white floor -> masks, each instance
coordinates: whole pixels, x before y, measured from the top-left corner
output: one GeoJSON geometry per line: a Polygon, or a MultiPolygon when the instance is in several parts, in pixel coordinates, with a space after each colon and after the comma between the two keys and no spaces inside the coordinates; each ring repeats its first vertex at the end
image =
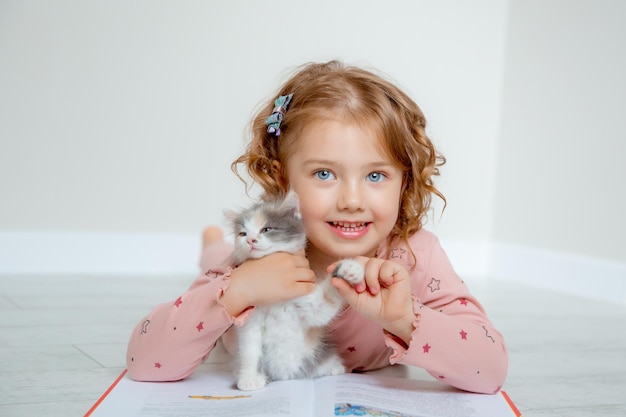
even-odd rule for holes
{"type": "MultiPolygon", "coordinates": [[[[193,276],[0,276],[0,417],[57,416],[66,417],[83,415],[123,370],[127,338],[134,324],[156,304],[175,298],[193,280],[193,276]]],[[[506,336],[510,353],[510,372],[504,388],[525,416],[626,416],[626,308],[622,305],[610,304],[537,290],[519,284],[492,279],[467,280],[470,286],[486,307],[492,319],[506,336]]]]}

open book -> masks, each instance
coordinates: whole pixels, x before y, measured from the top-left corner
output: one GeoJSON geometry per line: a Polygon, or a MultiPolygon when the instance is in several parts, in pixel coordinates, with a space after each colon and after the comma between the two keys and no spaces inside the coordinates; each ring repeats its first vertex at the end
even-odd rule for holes
{"type": "Polygon", "coordinates": [[[488,395],[465,393],[449,387],[435,380],[429,381],[393,377],[377,374],[347,374],[310,380],[275,381],[258,391],[241,391],[236,388],[233,374],[229,367],[201,366],[193,375],[182,381],[166,383],[137,382],[130,379],[125,370],[84,417],[168,417],[181,416],[276,417],[378,416],[383,417],[511,417],[522,416],[504,392],[488,395]]]}

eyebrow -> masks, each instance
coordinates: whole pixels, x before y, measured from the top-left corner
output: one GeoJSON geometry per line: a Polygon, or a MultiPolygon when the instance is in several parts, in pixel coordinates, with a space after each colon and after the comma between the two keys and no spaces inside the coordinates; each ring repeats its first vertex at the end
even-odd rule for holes
{"type": "Polygon", "coordinates": [[[304,160],[303,165],[332,165],[336,164],[336,161],[334,161],[323,159],[312,159],[308,160],[304,160]]]}
{"type": "MultiPolygon", "coordinates": [[[[303,162],[302,166],[316,165],[327,166],[331,166],[340,165],[341,163],[333,160],[323,159],[311,159],[303,162]]],[[[365,165],[368,169],[372,169],[394,167],[395,165],[390,161],[375,161],[365,165]]]]}

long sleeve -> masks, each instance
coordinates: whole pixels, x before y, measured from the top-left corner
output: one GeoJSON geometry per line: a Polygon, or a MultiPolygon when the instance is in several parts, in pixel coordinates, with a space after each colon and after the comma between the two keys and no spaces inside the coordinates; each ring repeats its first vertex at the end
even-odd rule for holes
{"type": "Polygon", "coordinates": [[[414,330],[408,349],[388,335],[385,342],[393,351],[389,362],[418,366],[427,370],[430,374],[448,384],[464,390],[483,393],[495,393],[500,389],[506,377],[508,365],[508,356],[503,337],[493,326],[479,302],[471,295],[467,287],[454,270],[435,236],[425,231],[419,239],[430,241],[428,245],[418,244],[424,250],[417,254],[417,263],[411,271],[415,314],[414,330]]]}
{"type": "Polygon", "coordinates": [[[421,230],[409,238],[410,247],[397,242],[388,247],[382,244],[377,253],[378,257],[392,260],[406,267],[410,274],[415,317],[412,338],[408,346],[382,329],[378,324],[368,320],[350,308],[346,309],[331,323],[330,333],[347,369],[357,371],[367,371],[398,363],[422,368],[441,381],[457,388],[477,393],[494,393],[502,386],[507,372],[508,358],[503,338],[491,323],[481,305],[470,293],[467,287],[453,269],[437,238],[430,232],[421,230]]]}
{"type": "Polygon", "coordinates": [[[127,351],[127,367],[131,378],[142,381],[170,381],[179,380],[188,376],[204,361],[220,337],[237,319],[230,316],[219,300],[224,291],[228,288],[230,269],[222,264],[231,249],[228,244],[219,244],[210,251],[211,256],[203,258],[204,272],[197,278],[186,292],[167,302],[159,305],[138,323],[132,331],[127,351]]]}

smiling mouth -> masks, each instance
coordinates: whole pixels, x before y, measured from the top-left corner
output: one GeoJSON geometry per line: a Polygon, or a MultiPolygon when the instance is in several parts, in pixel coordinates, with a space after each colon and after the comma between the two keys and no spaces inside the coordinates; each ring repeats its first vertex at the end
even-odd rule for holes
{"type": "Polygon", "coordinates": [[[369,222],[360,222],[356,223],[352,222],[329,222],[330,225],[335,228],[344,232],[355,232],[363,230],[371,223],[369,222]]]}

